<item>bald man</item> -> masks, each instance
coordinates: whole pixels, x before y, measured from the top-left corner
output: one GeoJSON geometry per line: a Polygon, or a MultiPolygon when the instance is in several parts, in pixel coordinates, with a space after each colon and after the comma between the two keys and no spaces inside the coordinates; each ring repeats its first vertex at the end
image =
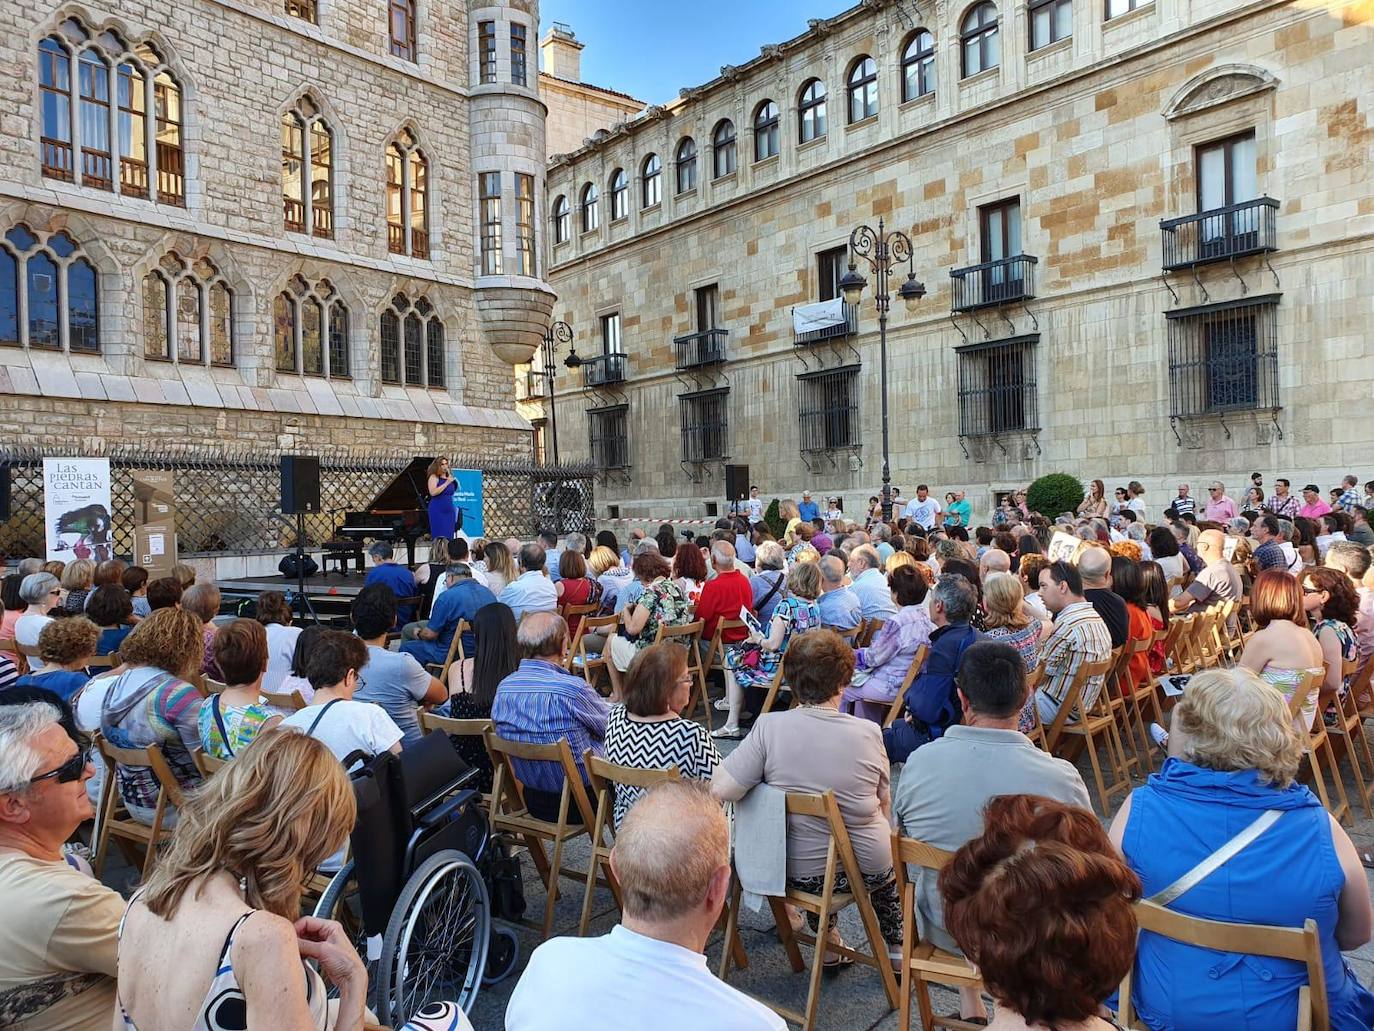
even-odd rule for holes
{"type": "Polygon", "coordinates": [[[1084,549],[1077,562],[1077,568],[1083,584],[1085,600],[1091,603],[1108,628],[1113,649],[1124,646],[1129,637],[1129,618],[1124,601],[1111,590],[1111,555],[1105,547],[1091,546],[1084,549]]]}
{"type": "Polygon", "coordinates": [[[512,995],[504,1018],[507,1031],[562,1031],[567,1028],[596,1028],[600,1031],[699,1031],[703,1028],[728,1028],[734,1031],[783,1031],[786,1023],[769,1009],[713,976],[702,953],[723,906],[730,882],[728,828],[723,810],[703,783],[675,781],[655,786],[630,809],[617,833],[610,861],[623,895],[622,921],[607,935],[594,938],[558,937],[537,948],[512,995]]]}
{"type": "Polygon", "coordinates": [[[1221,530],[1206,530],[1199,535],[1196,551],[1205,565],[1184,592],[1170,600],[1170,610],[1176,614],[1199,611],[1219,602],[1238,600],[1243,596],[1243,585],[1238,570],[1224,555],[1225,536],[1221,530]]]}
{"type": "Polygon", "coordinates": [[[1011,572],[1011,556],[1005,551],[991,547],[983,555],[979,562],[980,579],[985,582],[991,574],[998,572],[1011,572]]]}

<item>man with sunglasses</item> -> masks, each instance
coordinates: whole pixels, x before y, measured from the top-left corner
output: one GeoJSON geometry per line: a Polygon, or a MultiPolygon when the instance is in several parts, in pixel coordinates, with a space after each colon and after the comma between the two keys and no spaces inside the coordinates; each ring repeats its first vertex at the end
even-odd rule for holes
{"type": "Polygon", "coordinates": [[[67,861],[62,847],[81,823],[94,815],[84,784],[94,773],[87,754],[61,726],[56,706],[41,702],[0,707],[0,913],[0,1011],[7,1025],[12,1023],[34,1031],[107,1027],[114,1007],[118,925],[123,911],[122,897],[67,861]]]}

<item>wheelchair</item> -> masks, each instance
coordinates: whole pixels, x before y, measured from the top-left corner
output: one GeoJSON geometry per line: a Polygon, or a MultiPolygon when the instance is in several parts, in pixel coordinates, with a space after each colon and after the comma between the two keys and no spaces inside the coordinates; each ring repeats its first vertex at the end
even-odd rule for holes
{"type": "Polygon", "coordinates": [[[429,734],[399,755],[362,756],[363,766],[351,775],[359,813],[350,841],[351,857],[329,881],[312,912],[317,917],[340,921],[369,968],[369,1004],[382,1024],[398,1028],[429,1004],[446,1000],[470,1011],[483,983],[495,983],[513,971],[519,959],[518,939],[511,929],[494,925],[489,882],[497,858],[478,790],[469,786],[479,775],[460,758],[446,734],[429,734]]]}

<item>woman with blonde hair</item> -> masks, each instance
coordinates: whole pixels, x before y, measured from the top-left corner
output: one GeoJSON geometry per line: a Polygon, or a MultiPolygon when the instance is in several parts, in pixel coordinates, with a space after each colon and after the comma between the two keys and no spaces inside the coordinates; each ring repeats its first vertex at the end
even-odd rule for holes
{"type": "Polygon", "coordinates": [[[488,588],[497,596],[518,575],[515,569],[510,550],[505,543],[498,541],[490,541],[486,544],[483,554],[486,567],[485,581],[488,588]]]}
{"type": "Polygon", "coordinates": [[[783,536],[783,543],[789,549],[796,541],[795,531],[802,521],[800,517],[798,504],[794,499],[788,498],[779,502],[779,518],[784,522],[785,528],[783,536]]]}
{"type": "Polygon", "coordinates": [[[598,577],[620,564],[620,558],[611,548],[604,546],[597,546],[593,550],[587,561],[588,568],[592,576],[598,577]]]}
{"type": "MultiPolygon", "coordinates": [[[[1020,578],[1009,572],[994,572],[983,583],[986,635],[1014,647],[1020,655],[1027,671],[1034,670],[1039,662],[1042,638],[1048,637],[1053,624],[1032,614],[1024,604],[1024,590],[1020,578]]],[[[1028,734],[1034,727],[1034,700],[1032,692],[1019,716],[1017,729],[1028,734]]]]}
{"type": "Polygon", "coordinates": [[[356,818],[355,796],[343,767],[324,744],[302,733],[267,730],[187,800],[168,849],[145,886],[132,899],[120,930],[117,1025],[128,1031],[180,1028],[215,1029],[270,1027],[279,1031],[361,1031],[365,1018],[367,971],[338,923],[300,916],[302,882],[322,861],[343,846],[356,818]],[[338,989],[338,1003],[332,1015],[324,981],[338,989]]]}
{"type": "Polygon", "coordinates": [[[69,613],[78,614],[84,611],[86,598],[91,592],[93,588],[96,563],[88,559],[79,559],[66,565],[60,576],[61,587],[67,592],[62,604],[69,613]]]}
{"type": "Polygon", "coordinates": [[[901,568],[908,568],[917,566],[916,559],[908,552],[904,550],[899,550],[890,555],[884,564],[884,572],[890,574],[901,568]]]}
{"type": "MultiPolygon", "coordinates": [[[[1303,752],[1302,733],[1293,727],[1283,695],[1246,668],[1208,670],[1193,676],[1173,713],[1167,759],[1160,773],[1132,793],[1111,824],[1111,837],[1142,882],[1146,900],[1187,879],[1193,882],[1167,906],[1184,915],[1228,922],[1301,928],[1309,918],[1317,921],[1332,1031],[1374,1027],[1374,996],[1362,986],[1340,954],[1369,942],[1374,924],[1369,885],[1355,847],[1339,824],[1296,777],[1303,752]],[[1199,878],[1190,875],[1247,829],[1260,835],[1199,878]]],[[[1147,933],[1139,935],[1132,998],[1142,1027],[1175,1031],[1250,1031],[1298,1025],[1299,994],[1309,983],[1304,964],[1205,948],[1147,933]]]]}

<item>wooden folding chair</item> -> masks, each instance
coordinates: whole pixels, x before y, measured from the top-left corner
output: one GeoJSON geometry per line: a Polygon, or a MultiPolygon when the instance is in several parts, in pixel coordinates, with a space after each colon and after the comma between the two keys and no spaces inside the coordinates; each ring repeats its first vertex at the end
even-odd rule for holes
{"type": "MultiPolygon", "coordinates": [[[[1315,919],[1307,918],[1302,928],[1231,923],[1188,916],[1142,899],[1134,907],[1139,929],[1208,950],[1280,958],[1305,964],[1309,982],[1299,990],[1296,1028],[1300,1031],[1329,1031],[1329,1007],[1318,929],[1315,919]]],[[[1132,994],[1133,966],[1120,985],[1118,1019],[1123,1027],[1134,1027],[1135,1015],[1132,994]]]]}
{"type": "Polygon", "coordinates": [[[607,842],[613,838],[613,810],[615,789],[619,785],[648,789],[658,784],[679,779],[679,772],[676,766],[660,769],[646,769],[617,765],[595,755],[589,750],[583,755],[596,807],[596,814],[591,835],[592,848],[588,866],[578,936],[585,936],[590,922],[593,899],[598,876],[609,886],[618,906],[622,905],[620,889],[609,863],[611,847],[607,842]]]}
{"type": "Polygon", "coordinates": [[[868,647],[879,630],[885,625],[885,621],[875,617],[864,620],[861,632],[857,635],[855,647],[868,647]]]}
{"type": "Polygon", "coordinates": [[[600,610],[600,606],[597,602],[592,604],[559,606],[559,612],[571,628],[574,618],[577,622],[564,661],[564,669],[570,668],[572,658],[577,652],[581,639],[585,632],[585,625],[586,617],[595,616],[600,610]]]}
{"type": "MultiPolygon", "coordinates": [[[[1129,703],[1132,708],[1145,750],[1142,756],[1141,774],[1145,775],[1153,769],[1154,759],[1152,750],[1153,740],[1149,734],[1146,713],[1147,707],[1152,710],[1153,722],[1167,726],[1159,696],[1157,680],[1153,675],[1149,675],[1139,684],[1130,684],[1128,677],[1129,703]]],[[[1156,641],[1167,635],[1165,631],[1156,631],[1153,637],[1130,641],[1128,645],[1128,664],[1130,657],[1148,652],[1156,641]]]]}
{"type": "Polygon", "coordinates": [[[885,716],[882,724],[884,728],[890,727],[900,715],[904,701],[905,694],[919,674],[928,654],[928,646],[923,644],[919,646],[910,664],[907,672],[885,716]]]}
{"type": "Polygon", "coordinates": [[[1344,747],[1367,817],[1374,818],[1374,809],[1371,805],[1370,787],[1364,776],[1364,770],[1370,771],[1370,777],[1374,781],[1374,757],[1363,727],[1363,720],[1355,699],[1355,692],[1351,686],[1358,671],[1358,663],[1353,659],[1344,661],[1342,665],[1342,681],[1346,689],[1338,693],[1335,702],[1338,720],[1335,726],[1327,726],[1327,733],[1343,740],[1344,747]],[[1359,755],[1358,751],[1363,751],[1363,766],[1359,755]]]}
{"type": "Polygon", "coordinates": [[[743,621],[721,618],[717,623],[716,630],[711,639],[703,664],[704,670],[708,673],[716,669],[725,670],[725,651],[728,645],[723,638],[724,631],[739,630],[747,630],[747,626],[743,621]]]}
{"type": "Polygon", "coordinates": [[[551,935],[560,877],[579,879],[585,876],[584,872],[563,870],[563,853],[567,841],[588,834],[594,822],[594,814],[566,736],[551,744],[520,743],[498,737],[494,729],[485,734],[487,749],[493,759],[494,775],[490,820],[492,831],[519,835],[524,841],[546,888],[546,904],[542,924],[529,924],[540,929],[544,940],[551,935]],[[531,814],[525,802],[523,785],[514,771],[512,759],[561,764],[563,775],[558,818],[554,821],[539,819],[531,814]],[[570,807],[575,805],[581,824],[569,823],[570,807]],[[551,858],[544,850],[544,841],[552,845],[551,858]]]}
{"type": "Polygon", "coordinates": [[[976,967],[960,955],[943,950],[929,942],[917,940],[915,884],[907,876],[907,863],[937,873],[948,863],[954,854],[919,841],[894,833],[892,849],[898,889],[901,896],[904,921],[901,966],[901,988],[898,1009],[898,1031],[909,1031],[911,998],[914,990],[919,1010],[922,1031],[943,1027],[972,1031],[978,1026],[956,1018],[941,1017],[934,1014],[928,988],[929,983],[958,988],[982,988],[981,978],[976,967]]]}
{"type": "Polygon", "coordinates": [[[203,777],[208,778],[229,764],[230,760],[223,760],[209,754],[200,748],[196,748],[192,753],[193,761],[203,777]]]}
{"type": "Polygon", "coordinates": [[[785,650],[784,650],[773,678],[767,691],[760,711],[757,715],[762,715],[771,712],[777,697],[781,690],[791,690],[783,683],[785,672],[785,650]]]}
{"type": "MultiPolygon", "coordinates": [[[[1139,719],[1137,707],[1132,703],[1133,688],[1129,667],[1130,660],[1135,651],[1134,646],[1137,642],[1129,640],[1122,647],[1113,651],[1114,664],[1104,683],[1104,690],[1109,691],[1109,703],[1117,721],[1118,735],[1131,743],[1131,762],[1136,772],[1142,772],[1153,765],[1149,755],[1149,741],[1147,731],[1139,719]],[[1141,752],[1143,740],[1145,751],[1141,752]]],[[[1148,644],[1152,637],[1140,643],[1148,644]]]]}
{"type": "Polygon", "coordinates": [[[1110,657],[1099,662],[1081,662],[1047,734],[1047,743],[1052,754],[1072,759],[1074,753],[1060,747],[1066,738],[1078,738],[1086,748],[1098,791],[1098,801],[1104,816],[1110,811],[1111,795],[1118,791],[1124,794],[1130,792],[1131,780],[1123,746],[1117,733],[1115,715],[1110,704],[1108,687],[1105,681],[1091,705],[1082,705],[1082,694],[1089,680],[1095,677],[1106,677],[1115,661],[1110,657]],[[1112,777],[1112,787],[1106,787],[1097,752],[1099,735],[1105,740],[1112,777]],[[1070,722],[1070,715],[1076,716],[1076,721],[1070,722]]]}
{"type": "Polygon", "coordinates": [[[14,656],[16,669],[19,675],[26,675],[29,671],[29,665],[27,659],[27,654],[23,651],[14,638],[0,639],[0,653],[6,653],[14,656]]]}
{"type": "Polygon", "coordinates": [[[462,663],[466,658],[464,646],[462,642],[463,634],[470,631],[470,626],[466,620],[460,620],[456,627],[445,658],[442,663],[425,663],[425,670],[437,678],[446,685],[449,669],[455,661],[462,663]]]}
{"type": "Polygon", "coordinates": [[[713,724],[709,695],[707,691],[704,668],[701,655],[701,638],[705,624],[703,619],[688,623],[670,626],[661,623],[654,643],[670,640],[676,641],[686,647],[688,655],[687,672],[693,676],[694,686],[686,708],[681,715],[689,719],[694,718],[698,699],[705,713],[706,728],[710,730],[713,724]]]}
{"type": "MultiPolygon", "coordinates": [[[[454,737],[462,738],[469,737],[481,739],[484,747],[487,734],[495,729],[492,719],[457,719],[443,716],[422,709],[419,714],[419,722],[424,734],[440,731],[454,737]]],[[[482,794],[483,805],[490,810],[491,794],[482,794]]]]}
{"type": "Polygon", "coordinates": [[[1315,700],[1326,675],[1325,667],[1315,667],[1304,671],[1303,680],[1288,698],[1289,711],[1303,738],[1304,752],[1308,760],[1318,796],[1329,813],[1339,821],[1345,822],[1353,818],[1325,722],[1319,711],[1313,720],[1311,711],[1303,711],[1315,706],[1315,700]],[[1326,787],[1321,767],[1324,756],[1339,800],[1339,805],[1333,806],[1326,787]]]}
{"type": "MultiPolygon", "coordinates": [[[[815,1022],[824,956],[828,950],[877,969],[890,1007],[898,1005],[898,992],[893,968],[833,791],[818,794],[787,792],[786,811],[789,816],[803,816],[828,821],[830,833],[821,894],[813,894],[788,887],[782,897],[768,896],[777,931],[795,973],[805,970],[798,943],[812,946],[813,954],[805,1013],[799,1013],[767,1000],[759,999],[790,1022],[801,1024],[803,1031],[812,1031],[815,1022]],[[852,905],[856,905],[870,945],[870,954],[826,942],[827,918],[852,905]],[[818,933],[794,932],[783,904],[788,904],[818,916],[818,933]],[[840,893],[834,889],[841,869],[850,885],[850,892],[840,893]]],[[[720,978],[726,980],[738,935],[738,914],[741,889],[737,878],[733,878],[730,910],[722,950],[720,978]]]]}
{"type": "MultiPolygon", "coordinates": [[[[86,664],[87,670],[104,670],[112,668],[120,664],[120,660],[117,652],[92,657],[86,664]]],[[[0,642],[0,651],[6,650],[3,646],[4,642],[0,642]]]]}
{"type": "Polygon", "coordinates": [[[158,843],[171,835],[171,829],[163,826],[168,807],[180,807],[184,801],[180,786],[158,745],[135,749],[118,748],[97,732],[94,741],[106,769],[101,795],[96,830],[96,850],[93,866],[96,877],[100,877],[111,837],[143,846],[145,855],[140,874],[146,880],[156,861],[158,843]],[[119,765],[152,770],[159,784],[152,825],[142,824],[130,816],[119,794],[117,769],[119,765]]]}
{"type": "Polygon", "coordinates": [[[1374,693],[1371,689],[1371,679],[1374,679],[1374,655],[1360,664],[1349,683],[1348,692],[1354,698],[1357,708],[1363,720],[1374,718],[1374,693]]]}
{"type": "Polygon", "coordinates": [[[307,703],[299,690],[294,690],[284,693],[260,692],[260,698],[266,706],[288,712],[298,711],[305,708],[307,703]]]}
{"type": "Polygon", "coordinates": [[[621,675],[611,660],[610,642],[622,620],[618,613],[602,617],[585,617],[582,622],[582,632],[579,636],[577,653],[570,656],[568,668],[570,672],[580,673],[591,687],[601,693],[599,684],[604,671],[610,686],[610,694],[619,699],[621,691],[621,675]],[[606,645],[600,654],[588,653],[586,649],[587,631],[606,630],[606,645]]]}
{"type": "Polygon", "coordinates": [[[1040,718],[1038,705],[1033,702],[1037,689],[1044,678],[1045,669],[1043,661],[1027,673],[1027,698],[1031,703],[1033,726],[1027,737],[1043,751],[1050,754],[1046,730],[1040,718]]]}

